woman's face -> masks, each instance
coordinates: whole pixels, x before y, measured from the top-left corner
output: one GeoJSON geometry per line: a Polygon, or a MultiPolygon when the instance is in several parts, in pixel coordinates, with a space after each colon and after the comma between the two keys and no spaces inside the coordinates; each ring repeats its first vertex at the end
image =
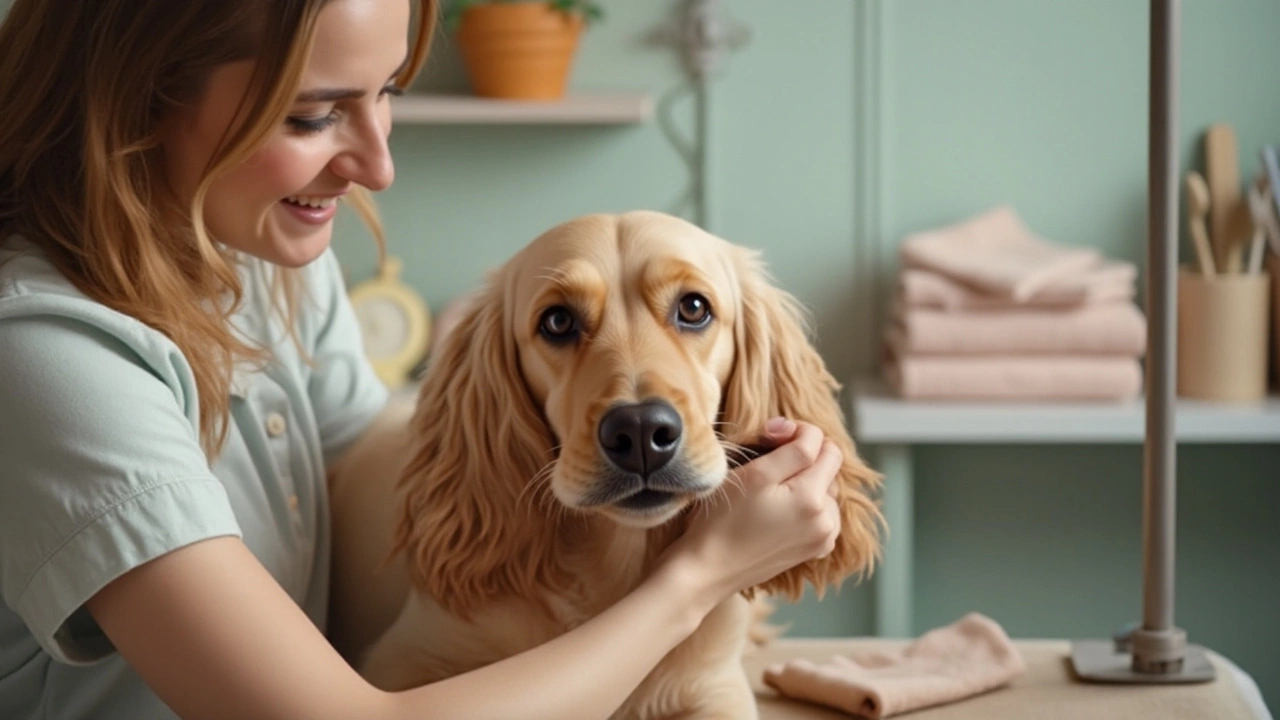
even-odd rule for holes
{"type": "MultiPolygon", "coordinates": [[[[229,247],[285,267],[301,267],[318,257],[329,245],[337,202],[357,184],[378,192],[391,184],[395,170],[386,145],[391,126],[388,98],[391,81],[407,55],[409,0],[332,0],[320,11],[314,44],[302,74],[300,87],[287,119],[248,160],[213,181],[204,203],[204,221],[215,239],[229,247]]],[[[162,133],[168,179],[180,197],[190,197],[249,83],[253,64],[246,60],[217,68],[199,101],[167,118],[162,133]]]]}

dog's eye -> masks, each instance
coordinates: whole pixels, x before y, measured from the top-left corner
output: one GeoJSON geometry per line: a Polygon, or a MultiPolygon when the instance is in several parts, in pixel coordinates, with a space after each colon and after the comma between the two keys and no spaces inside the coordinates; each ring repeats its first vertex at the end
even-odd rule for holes
{"type": "Polygon", "coordinates": [[[677,323],[681,326],[693,329],[700,329],[709,323],[712,318],[710,302],[703,295],[696,293],[690,293],[681,297],[677,307],[677,323]]]}
{"type": "Polygon", "coordinates": [[[539,332],[546,339],[553,342],[565,342],[574,339],[578,332],[577,322],[572,312],[564,306],[554,306],[544,311],[539,321],[539,332]]]}

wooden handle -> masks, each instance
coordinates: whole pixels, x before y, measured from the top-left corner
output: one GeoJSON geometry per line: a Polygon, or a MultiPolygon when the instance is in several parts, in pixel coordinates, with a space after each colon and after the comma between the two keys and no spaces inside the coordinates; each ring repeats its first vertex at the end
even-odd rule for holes
{"type": "Polygon", "coordinates": [[[1241,241],[1235,234],[1239,232],[1240,220],[1237,216],[1243,210],[1247,214],[1240,188],[1239,163],[1236,137],[1233,127],[1224,123],[1216,123],[1207,129],[1204,138],[1205,176],[1210,194],[1209,231],[1217,268],[1221,273],[1239,272],[1239,252],[1235,253],[1235,265],[1231,264],[1233,249],[1241,241]]]}

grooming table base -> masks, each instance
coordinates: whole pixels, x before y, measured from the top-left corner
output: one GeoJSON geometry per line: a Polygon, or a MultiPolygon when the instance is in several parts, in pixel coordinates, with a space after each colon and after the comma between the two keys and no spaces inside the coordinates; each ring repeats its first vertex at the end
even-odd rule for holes
{"type": "MultiPolygon", "coordinates": [[[[918,720],[996,720],[1007,718],[1022,720],[1130,720],[1136,718],[1160,718],[1164,720],[1253,720],[1256,716],[1240,692],[1233,675],[1232,666],[1215,653],[1208,652],[1216,671],[1216,679],[1208,683],[1179,685],[1124,685],[1085,683],[1076,679],[1071,669],[1071,643],[1064,640],[1013,641],[1026,663],[1027,671],[1009,685],[991,692],[952,703],[894,716],[918,720]]],[[[782,639],[750,654],[744,662],[760,702],[760,720],[847,720],[850,716],[838,711],[785,698],[761,683],[763,668],[771,663],[800,657],[820,662],[833,655],[903,646],[908,641],[873,638],[841,639],[782,639]]]]}

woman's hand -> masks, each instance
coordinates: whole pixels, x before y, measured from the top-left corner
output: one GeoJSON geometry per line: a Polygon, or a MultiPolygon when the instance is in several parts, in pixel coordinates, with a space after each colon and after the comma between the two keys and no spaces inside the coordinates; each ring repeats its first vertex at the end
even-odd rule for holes
{"type": "Polygon", "coordinates": [[[777,448],[736,469],[729,477],[721,493],[693,508],[690,527],[668,552],[662,570],[682,566],[706,584],[708,602],[714,604],[733,593],[768,580],[795,565],[830,553],[840,530],[840,518],[832,486],[843,459],[840,450],[817,426],[776,417],[765,425],[765,443],[777,448]]]}

